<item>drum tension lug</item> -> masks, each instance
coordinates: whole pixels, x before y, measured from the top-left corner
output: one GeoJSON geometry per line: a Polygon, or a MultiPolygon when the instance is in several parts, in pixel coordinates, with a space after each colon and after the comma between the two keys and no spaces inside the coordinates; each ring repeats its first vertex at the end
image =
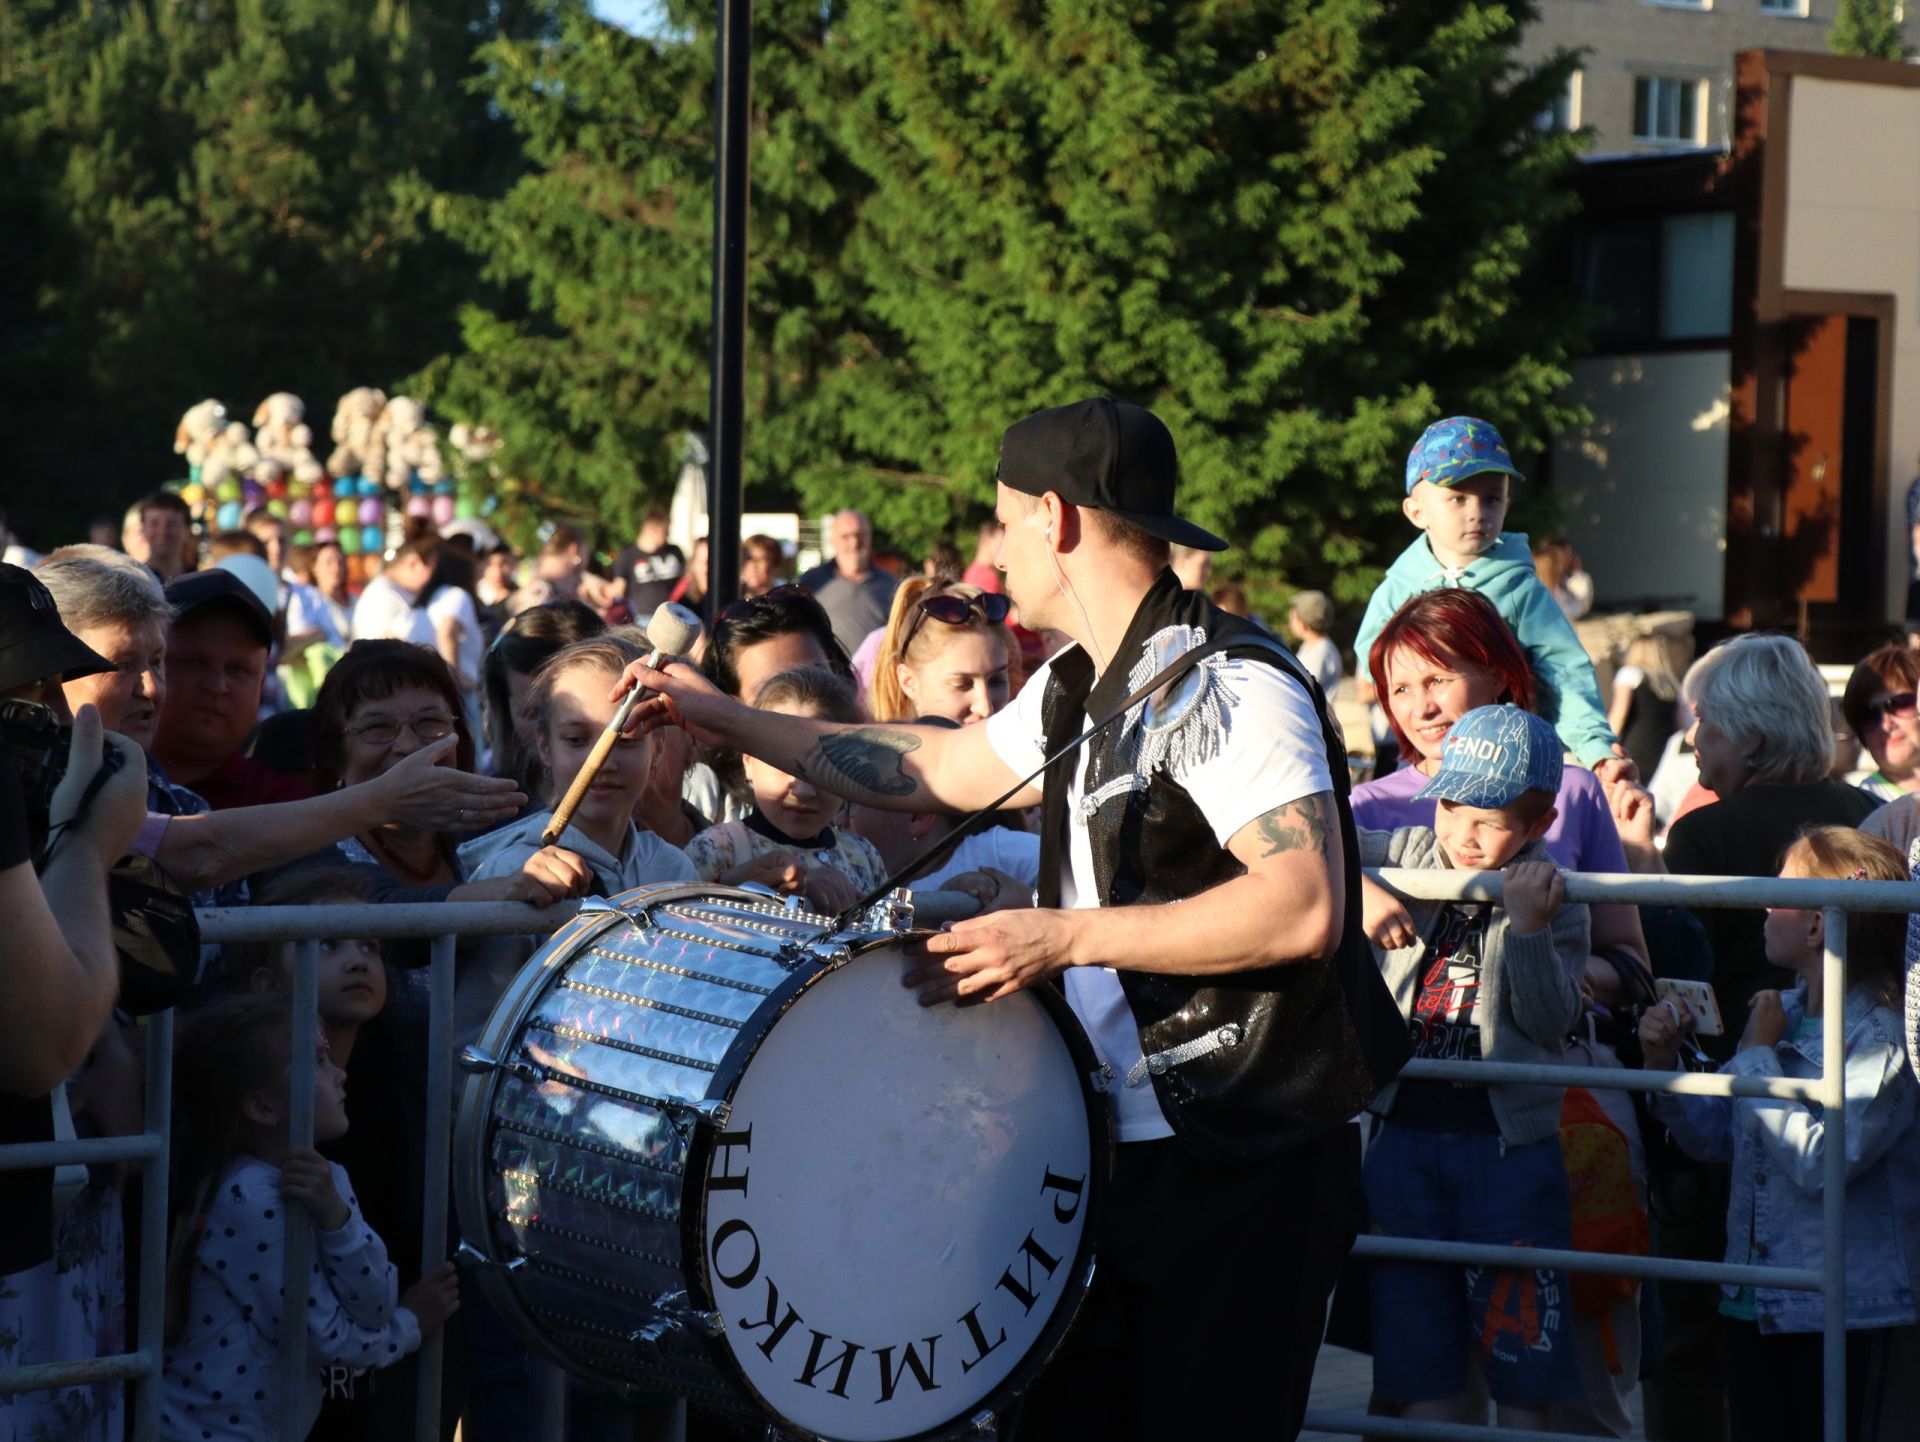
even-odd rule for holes
{"type": "Polygon", "coordinates": [[[519,1059],[503,1062],[476,1045],[469,1045],[461,1052],[460,1061],[463,1070],[472,1073],[500,1070],[516,1078],[534,1085],[543,1085],[548,1079],[546,1071],[533,1063],[519,1059]]]}
{"type": "Polygon", "coordinates": [[[725,1127],[730,1119],[730,1103],[723,1099],[706,1099],[698,1102],[671,1101],[663,1103],[669,1122],[683,1138],[689,1135],[694,1127],[702,1123],[718,1128],[725,1127]]]}
{"type": "Polygon", "coordinates": [[[973,1434],[990,1439],[997,1438],[998,1433],[996,1414],[990,1410],[983,1410],[969,1419],[969,1427],[973,1434]]]}

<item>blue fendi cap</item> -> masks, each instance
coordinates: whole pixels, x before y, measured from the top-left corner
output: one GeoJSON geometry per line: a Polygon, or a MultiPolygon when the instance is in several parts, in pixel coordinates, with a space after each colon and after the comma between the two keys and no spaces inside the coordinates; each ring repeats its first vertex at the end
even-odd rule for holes
{"type": "Polygon", "coordinates": [[[1461,717],[1446,735],[1439,770],[1416,795],[1416,799],[1450,800],[1465,805],[1484,808],[1505,806],[1530,789],[1557,794],[1563,774],[1563,745],[1549,722],[1512,704],[1480,707],[1461,717]]]}

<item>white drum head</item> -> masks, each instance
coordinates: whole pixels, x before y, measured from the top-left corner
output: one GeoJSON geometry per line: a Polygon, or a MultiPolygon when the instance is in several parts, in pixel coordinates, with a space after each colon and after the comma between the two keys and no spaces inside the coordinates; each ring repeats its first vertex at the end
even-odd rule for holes
{"type": "Polygon", "coordinates": [[[1075,1275],[1095,1179],[1088,1095],[1067,1043],[1041,1002],[1023,993],[986,1006],[923,1008],[901,983],[902,953],[888,946],[816,980],[774,1025],[745,1068],[707,1168],[703,1270],[724,1329],[721,1341],[765,1406],[799,1430],[847,1442],[910,1437],[967,1419],[1031,1352],[1063,1302],[1077,1297],[1085,1279],[1075,1275]]]}

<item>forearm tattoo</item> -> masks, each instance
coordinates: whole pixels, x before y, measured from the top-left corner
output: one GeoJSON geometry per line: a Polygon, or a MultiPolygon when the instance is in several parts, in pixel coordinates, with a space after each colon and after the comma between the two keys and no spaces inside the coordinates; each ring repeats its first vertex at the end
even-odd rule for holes
{"type": "Polygon", "coordinates": [[[1257,819],[1257,833],[1266,848],[1261,854],[1262,860],[1286,852],[1309,850],[1325,854],[1332,809],[1330,793],[1322,792],[1283,804],[1257,819]]]}
{"type": "Polygon", "coordinates": [[[863,793],[877,797],[900,798],[912,795],[920,784],[904,770],[904,757],[920,748],[921,740],[909,730],[873,727],[862,727],[825,734],[800,760],[794,773],[838,795],[858,801],[863,793]]]}

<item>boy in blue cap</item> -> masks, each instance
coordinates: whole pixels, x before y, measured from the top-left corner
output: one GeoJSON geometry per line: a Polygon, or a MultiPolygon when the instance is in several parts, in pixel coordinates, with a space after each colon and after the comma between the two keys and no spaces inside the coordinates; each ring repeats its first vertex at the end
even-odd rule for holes
{"type": "Polygon", "coordinates": [[[1555,725],[1570,752],[1607,782],[1637,776],[1609,724],[1592,663],[1565,615],[1535,572],[1526,535],[1502,531],[1510,480],[1522,480],[1496,427],[1475,417],[1451,417],[1430,425],[1408,456],[1403,511],[1423,534],[1400,555],[1372,596],[1356,637],[1357,676],[1369,677],[1371,643],[1398,608],[1412,596],[1447,585],[1477,590],[1491,601],[1517,637],[1539,682],[1539,712],[1555,725]]]}
{"type": "MultiPolygon", "coordinates": [[[[1510,705],[1481,707],[1460,718],[1446,739],[1439,769],[1419,795],[1436,800],[1435,826],[1359,832],[1362,865],[1504,872],[1503,905],[1407,901],[1418,937],[1412,945],[1375,954],[1407,1022],[1416,1059],[1556,1064],[1582,1008],[1580,982],[1589,947],[1588,908],[1566,902],[1564,885],[1541,840],[1553,820],[1563,761],[1559,737],[1544,719],[1510,705]]],[[[1386,1235],[1475,1243],[1565,1248],[1571,1245],[1568,1183],[1559,1137],[1563,1087],[1404,1079],[1388,1085],[1369,1107],[1381,1120],[1365,1158],[1364,1183],[1371,1225],[1386,1235]]],[[[1369,1270],[1375,1396],[1402,1404],[1405,1419],[1461,1421],[1473,1346],[1503,1427],[1545,1430],[1551,1404],[1579,1395],[1569,1281],[1562,1271],[1477,1268],[1376,1260],[1369,1270]]]]}

